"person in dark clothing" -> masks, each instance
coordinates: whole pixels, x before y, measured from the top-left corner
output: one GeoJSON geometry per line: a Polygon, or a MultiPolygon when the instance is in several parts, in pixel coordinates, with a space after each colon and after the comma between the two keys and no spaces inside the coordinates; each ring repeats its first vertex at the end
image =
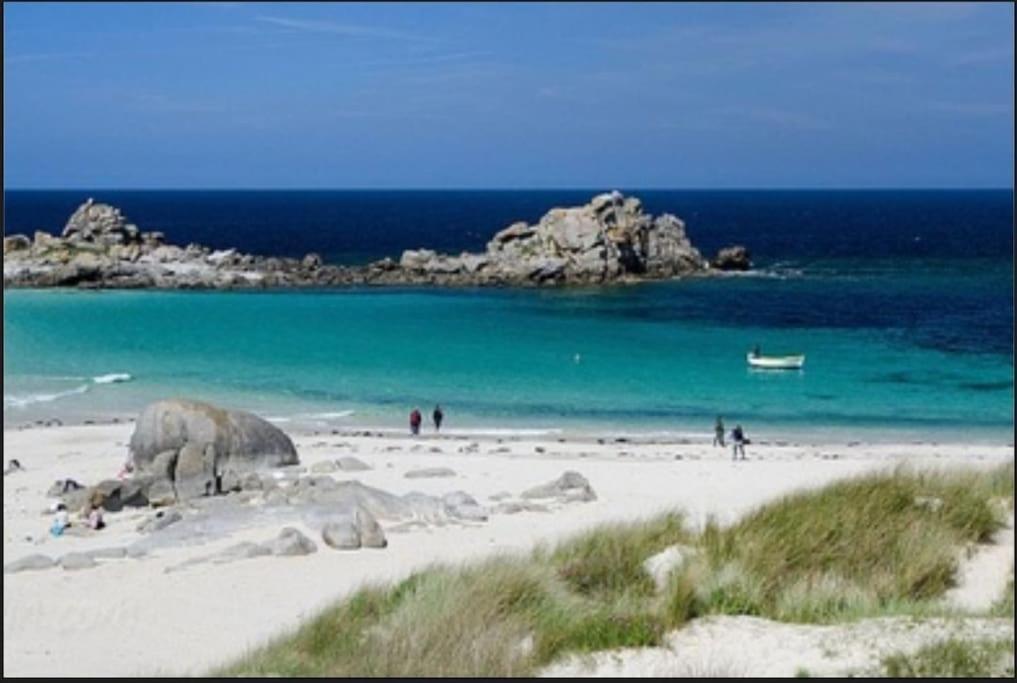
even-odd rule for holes
{"type": "Polygon", "coordinates": [[[737,460],[739,451],[740,451],[742,460],[746,459],[744,445],[747,441],[744,436],[743,430],[740,425],[736,425],[732,432],[733,450],[733,459],[737,460]]]}
{"type": "Polygon", "coordinates": [[[721,416],[718,416],[715,424],[715,436],[712,445],[724,447],[725,446],[724,433],[725,431],[723,422],[721,416]]]}
{"type": "Polygon", "coordinates": [[[441,430],[440,429],[443,418],[443,413],[440,407],[440,405],[436,405],[433,412],[432,416],[436,432],[441,430]]]}
{"type": "Polygon", "coordinates": [[[419,410],[415,408],[410,415],[410,426],[412,435],[418,435],[422,419],[419,410]]]}

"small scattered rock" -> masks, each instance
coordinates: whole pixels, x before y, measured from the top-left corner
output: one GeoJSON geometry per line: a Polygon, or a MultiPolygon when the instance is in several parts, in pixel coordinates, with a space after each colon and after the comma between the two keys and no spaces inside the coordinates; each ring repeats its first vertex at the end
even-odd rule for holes
{"type": "Polygon", "coordinates": [[[408,471],[403,475],[407,478],[423,478],[446,477],[451,477],[456,476],[456,472],[450,468],[444,467],[435,467],[431,468],[424,468],[408,471]]]}
{"type": "Polygon", "coordinates": [[[64,570],[72,571],[91,568],[97,566],[96,562],[88,553],[78,552],[74,552],[64,555],[59,559],[59,563],[64,570]]]}
{"type": "Polygon", "coordinates": [[[321,461],[310,466],[310,473],[321,474],[333,473],[339,469],[336,463],[331,461],[321,461]]]}
{"type": "Polygon", "coordinates": [[[43,554],[32,554],[4,565],[4,573],[15,573],[23,571],[38,570],[52,568],[57,564],[55,560],[43,554]]]}
{"type": "Polygon", "coordinates": [[[371,467],[357,458],[352,456],[344,456],[335,461],[339,468],[339,469],[345,472],[362,471],[370,470],[371,467]]]}
{"type": "Polygon", "coordinates": [[[317,551],[317,545],[309,538],[293,527],[285,527],[280,532],[279,536],[263,545],[275,556],[298,556],[311,554],[317,551]]]}

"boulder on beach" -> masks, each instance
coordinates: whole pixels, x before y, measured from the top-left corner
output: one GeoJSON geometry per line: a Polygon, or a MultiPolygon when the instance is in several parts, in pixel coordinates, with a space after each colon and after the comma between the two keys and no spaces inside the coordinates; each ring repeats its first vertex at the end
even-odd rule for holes
{"type": "Polygon", "coordinates": [[[322,537],[325,543],[333,548],[341,550],[355,549],[363,547],[370,548],[387,548],[387,540],[380,525],[373,515],[366,509],[358,506],[352,510],[351,514],[326,521],[322,529],[322,537]]]}
{"type": "Polygon", "coordinates": [[[370,470],[371,467],[357,458],[352,456],[344,456],[335,461],[339,469],[345,472],[362,471],[370,470]]]}
{"type": "Polygon", "coordinates": [[[274,556],[298,556],[311,554],[317,551],[317,545],[309,538],[294,527],[284,527],[276,538],[261,545],[274,556]]]}
{"type": "Polygon", "coordinates": [[[52,558],[46,555],[40,554],[32,554],[4,565],[4,573],[15,573],[23,571],[46,569],[52,568],[56,565],[56,561],[52,558]]]}
{"type": "Polygon", "coordinates": [[[259,469],[296,464],[298,460],[296,449],[288,436],[269,422],[250,413],[223,409],[204,402],[172,398],[151,404],[144,409],[136,422],[129,446],[137,476],[149,478],[152,483],[169,480],[173,482],[177,500],[183,500],[224,491],[224,481],[232,488],[238,488],[245,475],[259,469]]]}
{"type": "Polygon", "coordinates": [[[572,471],[566,471],[557,479],[549,483],[531,488],[521,493],[520,497],[526,499],[556,498],[564,502],[581,501],[586,502],[596,500],[596,496],[588,480],[578,472],[572,471]]]}

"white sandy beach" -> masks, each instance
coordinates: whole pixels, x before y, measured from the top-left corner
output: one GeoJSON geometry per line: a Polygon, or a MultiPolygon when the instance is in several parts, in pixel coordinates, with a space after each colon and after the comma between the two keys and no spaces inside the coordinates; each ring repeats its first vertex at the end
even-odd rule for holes
{"type": "MultiPolygon", "coordinates": [[[[103,560],[94,568],[70,572],[59,567],[4,575],[4,676],[119,676],[202,673],[281,633],[366,582],[395,580],[433,562],[458,562],[502,551],[520,552],[602,522],[630,520],[671,509],[683,509],[696,525],[712,514],[725,523],[757,505],[789,491],[903,463],[932,467],[960,465],[986,467],[1014,459],[1013,444],[890,444],[749,446],[747,462],[731,462],[730,451],[705,444],[622,443],[543,437],[440,437],[312,435],[294,437],[303,466],[352,454],[372,467],[371,471],[333,474],[338,479],[354,479],[392,493],[466,491],[483,504],[502,491],[513,494],[553,479],[570,469],[584,474],[597,494],[596,502],[553,504],[551,511],[493,515],[485,522],[387,532],[389,547],[379,550],[335,551],[308,527],[300,529],[318,543],[318,552],[302,557],[260,557],[226,564],[200,563],[167,573],[166,569],[244,540],[263,541],[276,536],[282,525],[273,519],[207,544],[160,549],[145,557],[103,560]],[[408,470],[441,466],[455,470],[455,477],[407,479],[408,470]]],[[[107,516],[108,528],[91,536],[49,537],[46,489],[56,480],[70,477],[87,484],[114,477],[125,458],[132,424],[4,430],[5,458],[18,458],[25,469],[4,478],[4,564],[36,552],[56,558],[68,552],[126,546],[142,537],[135,526],[152,511],[127,509],[107,516]]]]}

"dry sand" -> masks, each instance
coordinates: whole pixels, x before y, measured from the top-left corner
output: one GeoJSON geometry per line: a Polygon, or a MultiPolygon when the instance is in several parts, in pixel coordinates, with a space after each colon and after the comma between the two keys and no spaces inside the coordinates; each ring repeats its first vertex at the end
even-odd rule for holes
{"type": "MultiPolygon", "coordinates": [[[[493,515],[486,523],[456,524],[388,533],[388,549],[338,552],[325,546],[310,528],[301,529],[320,546],[317,553],[301,557],[261,557],[228,564],[196,564],[168,574],[165,569],[245,540],[264,541],[277,535],[281,525],[272,519],[210,543],[161,549],[143,558],[104,560],[95,568],[73,571],[57,568],[4,575],[4,675],[117,676],[202,673],[289,629],[363,583],[395,580],[433,562],[459,562],[499,552],[521,552],[605,521],[630,520],[677,508],[685,510],[696,525],[712,514],[725,523],[766,500],[790,491],[905,462],[928,466],[967,464],[986,467],[1014,459],[1013,445],[870,444],[751,446],[748,461],[732,463],[729,452],[706,444],[619,443],[551,438],[433,437],[314,435],[294,438],[304,465],[352,454],[374,468],[366,472],[334,474],[399,494],[417,490],[434,495],[462,489],[486,505],[488,497],[506,491],[516,496],[526,488],[552,480],[568,469],[583,473],[598,494],[595,502],[554,505],[552,511],[493,515]],[[457,473],[454,477],[409,479],[405,472],[424,467],[449,467],[457,473]]],[[[151,512],[129,511],[108,515],[109,528],[89,537],[49,537],[46,490],[55,480],[70,477],[86,483],[114,477],[124,459],[132,425],[111,425],[4,430],[5,454],[19,459],[26,470],[4,477],[4,564],[36,552],[56,557],[68,552],[128,545],[141,537],[134,527],[151,512]]]]}

